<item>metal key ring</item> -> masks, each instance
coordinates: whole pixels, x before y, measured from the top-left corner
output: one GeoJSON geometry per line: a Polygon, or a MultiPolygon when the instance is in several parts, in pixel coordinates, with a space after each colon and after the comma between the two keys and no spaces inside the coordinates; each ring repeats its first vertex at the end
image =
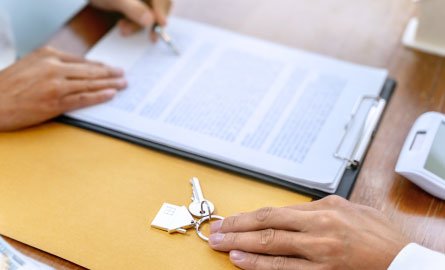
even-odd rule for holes
{"type": "Polygon", "coordinates": [[[199,237],[203,240],[207,242],[209,241],[209,238],[203,234],[200,230],[201,225],[206,222],[208,221],[215,220],[224,220],[224,217],[219,216],[215,215],[210,215],[212,216],[206,216],[197,221],[195,225],[196,232],[199,237]]]}
{"type": "Polygon", "coordinates": [[[205,212],[204,208],[204,204],[207,206],[208,214],[209,212],[208,216],[210,219],[211,221],[212,217],[212,212],[210,207],[209,202],[204,200],[204,201],[201,202],[201,214],[204,214],[205,212]]]}

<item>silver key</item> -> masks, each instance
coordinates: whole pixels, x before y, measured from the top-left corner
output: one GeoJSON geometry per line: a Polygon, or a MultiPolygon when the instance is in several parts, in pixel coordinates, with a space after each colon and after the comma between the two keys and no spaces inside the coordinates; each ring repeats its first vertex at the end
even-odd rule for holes
{"type": "Polygon", "coordinates": [[[210,216],[215,211],[215,207],[213,203],[208,200],[205,199],[200,185],[199,179],[195,177],[193,177],[190,181],[192,188],[193,194],[192,198],[192,202],[189,206],[189,210],[192,215],[198,218],[201,218],[206,216],[210,216]],[[210,209],[210,214],[209,212],[210,209]]]}

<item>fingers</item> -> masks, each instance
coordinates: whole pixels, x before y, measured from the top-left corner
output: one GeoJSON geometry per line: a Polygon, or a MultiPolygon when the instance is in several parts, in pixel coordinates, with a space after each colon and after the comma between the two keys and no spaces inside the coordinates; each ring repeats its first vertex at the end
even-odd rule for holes
{"type": "Polygon", "coordinates": [[[350,203],[350,202],[343,198],[335,195],[331,195],[322,199],[311,202],[301,204],[292,206],[288,206],[287,208],[303,211],[318,211],[335,209],[347,207],[353,204],[350,203]]]}
{"type": "Polygon", "coordinates": [[[128,36],[140,30],[141,28],[141,26],[133,22],[126,19],[121,19],[120,21],[119,19],[118,25],[121,35],[126,36],[128,36]]]}
{"type": "Polygon", "coordinates": [[[223,233],[228,232],[242,232],[262,230],[270,228],[274,229],[294,231],[304,231],[307,225],[312,218],[314,214],[310,212],[300,211],[288,208],[276,208],[266,207],[268,208],[263,208],[256,211],[236,216],[229,217],[223,220],[212,223],[210,232],[215,233],[219,232],[223,233]]]}
{"type": "Polygon", "coordinates": [[[113,98],[117,92],[115,89],[108,89],[95,92],[84,92],[63,97],[60,103],[60,108],[62,112],[66,112],[102,103],[107,101],[113,98]]]}
{"type": "Polygon", "coordinates": [[[121,69],[110,67],[100,63],[89,61],[79,57],[70,55],[50,48],[42,48],[38,53],[43,56],[42,60],[48,57],[56,61],[46,61],[41,63],[41,69],[44,69],[47,77],[42,88],[46,89],[46,97],[50,99],[55,106],[54,111],[60,113],[98,104],[107,101],[113,97],[117,91],[126,87],[127,83],[123,77],[123,72],[121,69]]]}
{"type": "MultiPolygon", "coordinates": [[[[126,36],[133,34],[141,29],[141,28],[138,24],[134,23],[133,22],[126,19],[122,19],[118,22],[118,26],[120,30],[121,35],[126,36]]],[[[154,31],[150,31],[149,33],[150,39],[153,42],[157,42],[158,38],[158,34],[154,31]]]]}
{"type": "Polygon", "coordinates": [[[151,31],[149,35],[150,35],[150,40],[155,43],[158,41],[158,35],[155,31],[151,31]]]}
{"type": "MultiPolygon", "coordinates": [[[[132,34],[139,30],[143,27],[151,29],[153,25],[158,24],[162,26],[166,25],[166,17],[169,10],[171,6],[171,0],[150,0],[150,6],[146,3],[142,1],[138,0],[118,0],[115,4],[117,10],[122,12],[129,19],[124,19],[120,20],[118,24],[122,35],[127,36],[132,34]]],[[[153,42],[157,42],[157,35],[154,31],[150,31],[150,38],[153,42]]]]}
{"type": "Polygon", "coordinates": [[[72,62],[84,62],[86,61],[83,57],[70,54],[62,52],[54,48],[47,46],[46,46],[37,50],[30,55],[34,57],[34,58],[38,60],[43,58],[46,57],[50,57],[55,58],[61,61],[72,62]]]}
{"type": "MultiPolygon", "coordinates": [[[[51,54],[56,57],[60,60],[64,62],[71,62],[76,63],[89,62],[84,58],[80,56],[73,55],[49,48],[51,54]]],[[[93,63],[92,61],[91,63],[93,63]]]]}
{"type": "Polygon", "coordinates": [[[226,252],[232,250],[240,250],[253,253],[288,256],[308,257],[312,254],[308,254],[308,250],[312,250],[314,241],[314,239],[303,233],[269,229],[266,230],[236,233],[222,233],[212,234],[209,238],[209,244],[213,249],[226,252]]]}
{"type": "Polygon", "coordinates": [[[238,250],[234,250],[230,252],[230,259],[233,264],[242,269],[247,270],[268,270],[272,269],[279,270],[291,270],[302,269],[313,270],[318,269],[316,264],[303,259],[284,257],[267,256],[243,252],[238,250]]]}
{"type": "Polygon", "coordinates": [[[122,77],[124,73],[122,69],[116,68],[98,64],[86,63],[71,63],[68,65],[62,65],[61,70],[62,68],[62,74],[66,74],[66,78],[73,79],[96,79],[118,77],[122,77]]]}
{"type": "Polygon", "coordinates": [[[123,89],[127,87],[127,81],[122,78],[114,78],[110,79],[86,80],[66,80],[60,90],[61,91],[60,95],[62,96],[71,95],[76,93],[87,92],[92,92],[100,90],[109,89],[114,89],[119,90],[123,89]]]}
{"type": "Polygon", "coordinates": [[[167,15],[170,11],[172,2],[169,0],[152,0],[151,3],[155,18],[155,20],[159,25],[164,26],[165,26],[167,22],[166,19],[167,15]]]}
{"type": "Polygon", "coordinates": [[[54,61],[53,63],[60,63],[64,64],[69,63],[69,64],[74,63],[82,63],[96,65],[100,66],[104,66],[104,64],[96,61],[85,59],[84,57],[80,56],[74,55],[60,51],[51,47],[46,46],[37,50],[28,56],[28,57],[32,58],[36,61],[40,61],[43,59],[49,59],[54,61]]]}
{"type": "Polygon", "coordinates": [[[155,16],[147,4],[142,1],[138,0],[115,0],[116,11],[117,10],[121,12],[128,18],[142,27],[150,28],[154,25],[155,21],[155,16]]]}
{"type": "Polygon", "coordinates": [[[45,47],[41,49],[40,48],[39,52],[49,56],[53,57],[59,61],[60,65],[57,67],[61,69],[59,74],[66,74],[68,78],[93,79],[116,77],[120,77],[124,75],[124,73],[122,69],[107,66],[99,62],[88,60],[82,57],[69,54],[59,51],[49,47],[45,47]]]}

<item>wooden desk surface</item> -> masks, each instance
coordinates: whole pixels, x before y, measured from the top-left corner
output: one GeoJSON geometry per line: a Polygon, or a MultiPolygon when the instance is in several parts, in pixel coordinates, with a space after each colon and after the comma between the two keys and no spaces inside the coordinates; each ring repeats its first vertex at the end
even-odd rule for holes
{"type": "MultiPolygon", "coordinates": [[[[436,111],[445,112],[445,59],[417,52],[404,48],[400,42],[405,27],[409,19],[415,12],[415,5],[405,0],[362,0],[358,1],[342,0],[313,0],[309,1],[297,0],[248,0],[240,1],[218,0],[181,0],[176,3],[174,14],[287,45],[362,64],[390,69],[390,75],[398,81],[398,87],[371,148],[351,198],[353,202],[369,205],[382,211],[406,233],[412,240],[445,253],[445,203],[427,194],[403,178],[394,173],[395,164],[406,135],[415,119],[422,113],[428,111],[436,111]]],[[[74,53],[83,54],[108,30],[114,21],[111,17],[88,7],[55,36],[50,44],[74,53]]],[[[83,269],[75,265],[12,240],[11,243],[25,253],[58,269],[83,269]]]]}

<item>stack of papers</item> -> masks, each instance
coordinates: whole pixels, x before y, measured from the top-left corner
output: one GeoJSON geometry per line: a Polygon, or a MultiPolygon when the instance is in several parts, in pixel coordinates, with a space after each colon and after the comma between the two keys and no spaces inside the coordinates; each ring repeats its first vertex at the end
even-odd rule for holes
{"type": "MultiPolygon", "coordinates": [[[[387,76],[387,71],[344,62],[282,46],[191,21],[172,17],[167,30],[180,50],[182,55],[176,56],[164,43],[150,44],[146,32],[127,38],[120,36],[117,29],[113,30],[92,49],[87,57],[125,68],[130,87],[123,91],[111,102],[68,114],[72,118],[104,127],[214,160],[282,179],[286,181],[332,193],[336,191],[347,165],[346,161],[335,158],[334,154],[342,138],[353,107],[364,95],[379,96],[387,76]]],[[[356,118],[358,124],[352,128],[351,135],[344,143],[341,152],[346,156],[352,153],[367,113],[372,105],[368,103],[356,118]]]]}

